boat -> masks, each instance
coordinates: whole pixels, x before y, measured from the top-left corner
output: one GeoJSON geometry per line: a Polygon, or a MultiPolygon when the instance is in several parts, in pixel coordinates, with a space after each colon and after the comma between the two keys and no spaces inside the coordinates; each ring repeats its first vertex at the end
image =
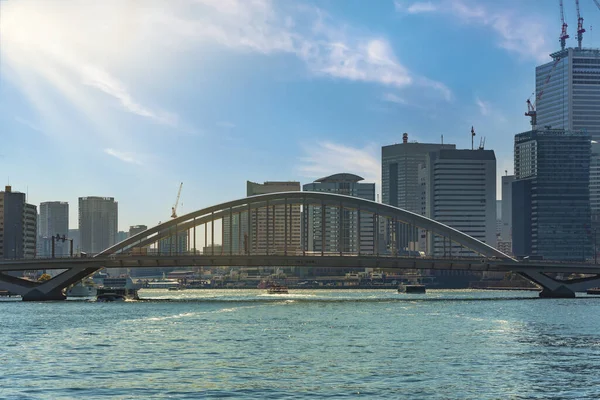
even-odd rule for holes
{"type": "Polygon", "coordinates": [[[288,294],[288,288],[287,286],[277,285],[271,285],[271,286],[267,288],[267,293],[270,294],[288,294]]]}
{"type": "Polygon", "coordinates": [[[102,293],[98,295],[97,296],[96,301],[99,302],[106,302],[125,301],[127,297],[123,295],[118,293],[112,292],[108,292],[106,293],[102,293]]]}
{"type": "Polygon", "coordinates": [[[586,290],[586,293],[589,295],[600,295],[600,287],[594,287],[596,288],[591,288],[586,290]]]}
{"type": "Polygon", "coordinates": [[[422,294],[426,293],[426,289],[425,285],[417,284],[400,284],[398,287],[398,292],[401,293],[405,293],[409,294],[411,293],[422,294]]]}
{"type": "Polygon", "coordinates": [[[81,281],[77,283],[67,290],[67,297],[92,297],[97,295],[97,288],[93,281],[81,281]]]}
{"type": "Polygon", "coordinates": [[[139,285],[134,284],[129,276],[123,276],[121,277],[113,278],[105,277],[103,287],[97,288],[96,301],[101,302],[132,300],[139,300],[138,293],[139,285]]]}

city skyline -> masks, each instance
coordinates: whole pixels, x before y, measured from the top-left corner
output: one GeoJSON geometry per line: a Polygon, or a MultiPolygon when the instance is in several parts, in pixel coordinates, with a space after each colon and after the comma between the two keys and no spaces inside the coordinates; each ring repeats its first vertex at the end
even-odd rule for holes
{"type": "MultiPolygon", "coordinates": [[[[263,1],[229,1],[227,11],[219,1],[203,0],[192,5],[185,2],[142,8],[126,2],[107,2],[94,7],[78,2],[3,2],[3,43],[0,79],[2,135],[0,166],[16,191],[29,192],[29,202],[66,201],[73,205],[82,196],[112,196],[120,202],[120,231],[137,224],[153,225],[167,219],[180,181],[185,182],[180,214],[244,196],[245,181],[296,180],[306,184],[319,177],[342,172],[355,173],[376,184],[380,194],[380,147],[401,142],[404,131],[414,140],[425,143],[455,143],[458,149],[470,148],[470,127],[476,127],[475,145],[485,135],[487,149],[496,150],[498,176],[513,170],[512,136],[529,128],[525,100],[535,89],[535,66],[551,61],[549,54],[559,49],[560,22],[557,7],[542,8],[513,1],[500,7],[491,2],[448,1],[381,1],[366,9],[358,2],[306,2],[291,4],[263,1]],[[125,23],[137,27],[126,38],[118,34],[125,23]]],[[[590,1],[581,4],[586,27],[600,22],[600,12],[590,1]]],[[[567,46],[575,46],[575,6],[565,3],[571,36],[567,46]]],[[[600,41],[590,28],[584,37],[584,47],[599,47],[600,41]]],[[[70,228],[76,227],[77,207],[70,207],[70,228]]]]}

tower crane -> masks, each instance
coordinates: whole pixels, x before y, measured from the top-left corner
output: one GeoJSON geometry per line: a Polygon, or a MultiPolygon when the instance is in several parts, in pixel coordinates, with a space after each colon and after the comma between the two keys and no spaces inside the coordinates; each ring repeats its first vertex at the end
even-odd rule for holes
{"type": "Polygon", "coordinates": [[[566,40],[570,37],[567,33],[567,29],[568,25],[566,23],[564,18],[563,1],[561,0],[559,1],[562,27],[561,35],[560,37],[561,49],[564,50],[566,45],[566,40]]]}
{"type": "Polygon", "coordinates": [[[583,19],[580,14],[579,0],[575,0],[578,20],[577,38],[578,42],[578,48],[581,49],[582,47],[582,40],[583,34],[586,30],[583,27],[583,19]]]}
{"type": "Polygon", "coordinates": [[[183,184],[183,182],[181,182],[179,188],[174,206],[172,207],[172,211],[171,218],[177,218],[177,210],[179,203],[181,193],[183,184]]]}
{"type": "Polygon", "coordinates": [[[537,113],[536,109],[537,103],[542,97],[545,89],[549,81],[561,58],[557,56],[542,86],[537,94],[536,94],[534,103],[531,102],[531,97],[526,101],[528,110],[524,115],[530,117],[531,121],[532,129],[535,129],[537,122],[537,113]]]}
{"type": "Polygon", "coordinates": [[[600,9],[600,2],[597,0],[593,0],[597,7],[600,9]]]}

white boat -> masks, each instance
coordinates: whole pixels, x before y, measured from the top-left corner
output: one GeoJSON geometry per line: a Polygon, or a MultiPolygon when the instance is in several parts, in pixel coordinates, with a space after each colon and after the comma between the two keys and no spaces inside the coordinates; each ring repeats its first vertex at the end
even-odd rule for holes
{"type": "Polygon", "coordinates": [[[67,297],[92,297],[97,295],[97,289],[93,282],[87,282],[80,281],[67,290],[67,297]]]}

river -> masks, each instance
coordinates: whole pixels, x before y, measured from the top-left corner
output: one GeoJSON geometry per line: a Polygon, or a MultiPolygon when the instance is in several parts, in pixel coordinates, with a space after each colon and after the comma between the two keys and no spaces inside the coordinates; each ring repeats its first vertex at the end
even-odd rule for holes
{"type": "Polygon", "coordinates": [[[202,398],[289,399],[321,398],[416,399],[496,399],[513,398],[600,399],[600,299],[584,296],[573,299],[539,299],[536,292],[430,290],[426,295],[408,295],[385,290],[291,290],[289,295],[269,295],[259,290],[190,290],[178,292],[141,290],[139,295],[146,300],[118,303],[96,303],[88,300],[36,303],[0,300],[0,399],[191,399],[202,398]]]}

